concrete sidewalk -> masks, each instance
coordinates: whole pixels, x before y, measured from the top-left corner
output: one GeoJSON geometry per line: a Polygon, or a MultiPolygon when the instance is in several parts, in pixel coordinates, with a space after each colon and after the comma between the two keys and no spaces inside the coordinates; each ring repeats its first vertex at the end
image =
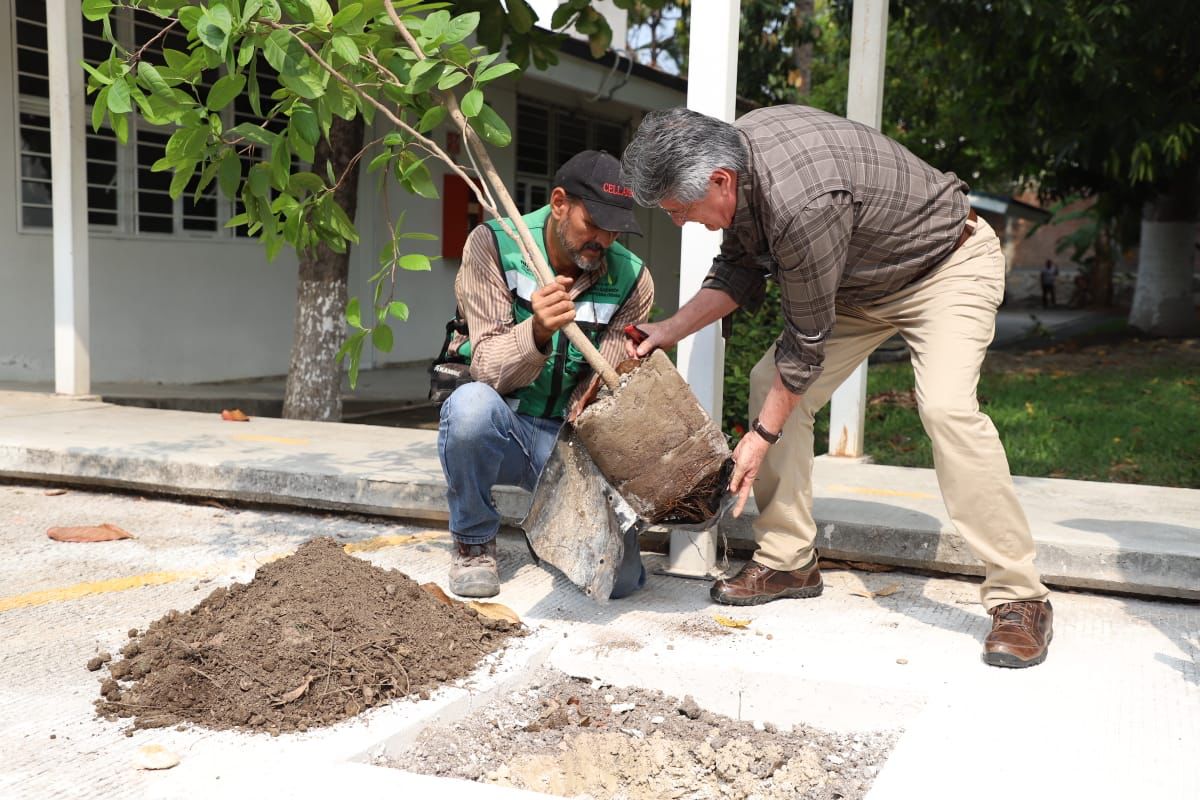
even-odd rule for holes
{"type": "Polygon", "coordinates": [[[444,585],[451,543],[444,528],[288,510],[227,508],[77,490],[48,498],[41,487],[0,486],[0,627],[0,797],[22,800],[73,798],[479,798],[545,797],[492,785],[416,775],[404,771],[406,746],[431,725],[447,725],[530,686],[540,666],[607,684],[689,695],[711,712],[786,728],[801,723],[847,735],[846,749],[827,758],[851,758],[854,733],[894,731],[898,743],[874,781],[867,800],[1048,800],[1052,798],[1191,800],[1200,796],[1200,605],[1073,592],[1055,595],[1055,636],[1047,663],[1029,670],[999,670],[982,665],[978,651],[989,624],[970,580],[828,569],[821,597],[736,610],[747,628],[725,628],[713,617],[731,612],[709,602],[705,583],[661,576],[662,556],[646,555],[650,575],[645,589],[624,600],[597,605],[558,575],[533,565],[517,536],[500,537],[499,559],[504,588],[496,600],[516,610],[531,632],[465,680],[452,682],[422,702],[395,701],[328,728],[279,735],[211,730],[195,725],[125,732],[126,724],[97,719],[93,706],[102,676],[83,667],[99,651],[117,652],[130,628],[142,629],[170,609],[189,609],[214,588],[249,580],[258,566],[316,536],[333,536],[370,563],[444,585]],[[112,521],[138,538],[89,546],[48,540],[46,528],[75,520],[112,521]],[[180,765],[161,773],[134,769],[134,751],[152,743],[179,754],[180,765]],[[378,765],[384,755],[400,769],[378,765]]]}
{"type": "MultiPolygon", "coordinates": [[[[0,476],[324,509],[345,510],[413,519],[446,520],[446,489],[436,453],[435,431],[256,418],[247,423],[223,422],[217,414],[144,409],[37,394],[0,392],[0,476]]],[[[1017,489],[1039,545],[1038,563],[1049,584],[1171,597],[1200,598],[1200,490],[1017,477],[1017,489]]],[[[978,575],[981,570],[948,520],[932,470],[856,464],[821,458],[814,473],[815,513],[822,530],[819,543],[824,556],[978,575]]],[[[510,521],[521,520],[529,499],[521,490],[499,488],[496,500],[510,521]]],[[[741,518],[727,522],[721,531],[732,540],[748,543],[753,509],[741,518]]]]}

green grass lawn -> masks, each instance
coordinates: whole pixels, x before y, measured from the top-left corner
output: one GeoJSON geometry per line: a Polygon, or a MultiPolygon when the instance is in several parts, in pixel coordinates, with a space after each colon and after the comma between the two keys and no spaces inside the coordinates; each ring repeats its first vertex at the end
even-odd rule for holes
{"type": "MultiPolygon", "coordinates": [[[[984,373],[978,390],[982,409],[991,417],[1002,437],[1014,475],[1069,478],[1200,488],[1200,383],[1193,369],[1160,365],[1094,373],[1060,374],[984,373]]],[[[868,396],[877,401],[868,407],[865,429],[865,449],[879,464],[932,467],[931,447],[915,408],[887,400],[889,391],[906,398],[913,385],[912,366],[906,363],[873,366],[868,372],[868,396]]],[[[828,409],[822,434],[818,434],[818,451],[827,450],[828,409]]]]}
{"type": "MultiPolygon", "coordinates": [[[[1085,347],[1068,345],[1022,353],[992,353],[988,357],[978,391],[982,409],[993,419],[1006,449],[1012,474],[1020,475],[1200,488],[1200,342],[1142,342],[1130,339],[1085,347]]],[[[865,450],[878,464],[932,468],[931,447],[912,400],[913,372],[908,362],[871,365],[868,374],[868,406],[865,427],[865,450]]],[[[828,451],[828,407],[817,419],[816,453],[828,451]]]]}

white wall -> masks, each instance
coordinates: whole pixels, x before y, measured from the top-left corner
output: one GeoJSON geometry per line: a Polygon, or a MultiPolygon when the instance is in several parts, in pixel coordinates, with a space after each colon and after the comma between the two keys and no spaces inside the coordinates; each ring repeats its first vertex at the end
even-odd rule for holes
{"type": "MultiPolygon", "coordinates": [[[[90,237],[92,353],[92,381],[199,382],[284,374],[288,369],[296,285],[296,258],[286,247],[274,263],[268,263],[258,240],[199,240],[176,237],[94,234],[90,237]]],[[[15,115],[9,124],[0,124],[0,381],[50,381],[53,377],[53,322],[51,240],[49,232],[18,232],[18,144],[15,115]]],[[[610,100],[589,100],[608,74],[608,68],[563,55],[555,71],[493,85],[488,100],[515,126],[517,91],[628,123],[632,131],[644,109],[683,103],[683,94],[635,77],[610,100]]],[[[444,324],[454,310],[453,283],[458,262],[435,261],[431,272],[401,273],[396,298],[409,304],[410,320],[395,325],[395,347],[390,355],[365,350],[363,366],[430,360],[443,339],[444,324]]],[[[658,289],[657,306],[670,313],[677,305],[679,232],[664,214],[641,210],[639,216],[646,238],[629,237],[629,246],[650,264],[658,289]]],[[[378,175],[362,173],[357,220],[363,244],[352,251],[350,292],[366,302],[372,297],[367,280],[377,268],[377,256],[388,237],[378,175]]],[[[393,184],[387,190],[388,209],[393,220],[407,207],[406,229],[441,234],[441,204],[410,196],[393,184]]],[[[16,115],[10,25],[0,26],[0,110],[16,115]]],[[[515,175],[515,146],[493,151],[497,167],[511,186],[515,175]]],[[[413,250],[439,256],[440,242],[414,242],[413,250]]],[[[441,187],[441,168],[434,168],[435,182],[441,187]]],[[[445,129],[436,132],[439,143],[445,143],[445,129]]],[[[386,123],[377,123],[377,135],[386,130],[386,123]]]]}

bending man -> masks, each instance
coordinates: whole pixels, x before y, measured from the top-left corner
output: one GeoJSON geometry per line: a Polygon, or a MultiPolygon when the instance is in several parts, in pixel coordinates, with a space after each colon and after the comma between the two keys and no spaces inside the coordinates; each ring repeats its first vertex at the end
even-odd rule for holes
{"type": "Polygon", "coordinates": [[[936,170],[876,130],[812,108],[785,106],[752,111],[733,125],[681,108],[648,114],[624,156],[624,173],[641,205],[662,207],[679,226],[690,220],[724,232],[723,246],[699,292],[670,319],[642,326],[649,338],[629,351],[641,354],[670,345],[741,306],[761,304],[766,278],[777,280],[782,296],[784,331],[751,373],[750,430],[736,448],[731,488],[741,495],[734,513],[739,513],[753,487],[760,514],[754,524],[758,552],[735,577],[715,583],[711,595],[716,602],[744,605],[821,594],[812,511],[813,418],[845,377],[880,344],[898,330],[911,349],[920,417],[932,440],[937,477],[952,522],[987,569],[981,597],[994,622],[984,644],[984,661],[995,666],[1026,667],[1043,661],[1052,635],[1052,610],[1034,563],[1035,550],[1028,523],[1015,495],[1004,451],[992,422],[978,407],[975,390],[1004,289],[1004,259],[995,232],[968,207],[966,185],[952,174],[936,170]]]}

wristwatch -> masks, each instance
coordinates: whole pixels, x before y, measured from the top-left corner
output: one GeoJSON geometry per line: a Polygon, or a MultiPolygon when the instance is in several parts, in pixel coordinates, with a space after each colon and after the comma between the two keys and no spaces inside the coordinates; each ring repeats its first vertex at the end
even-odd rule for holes
{"type": "Polygon", "coordinates": [[[778,433],[771,433],[762,425],[757,417],[751,423],[751,430],[765,440],[768,444],[772,445],[779,441],[782,436],[782,430],[778,433]]]}

